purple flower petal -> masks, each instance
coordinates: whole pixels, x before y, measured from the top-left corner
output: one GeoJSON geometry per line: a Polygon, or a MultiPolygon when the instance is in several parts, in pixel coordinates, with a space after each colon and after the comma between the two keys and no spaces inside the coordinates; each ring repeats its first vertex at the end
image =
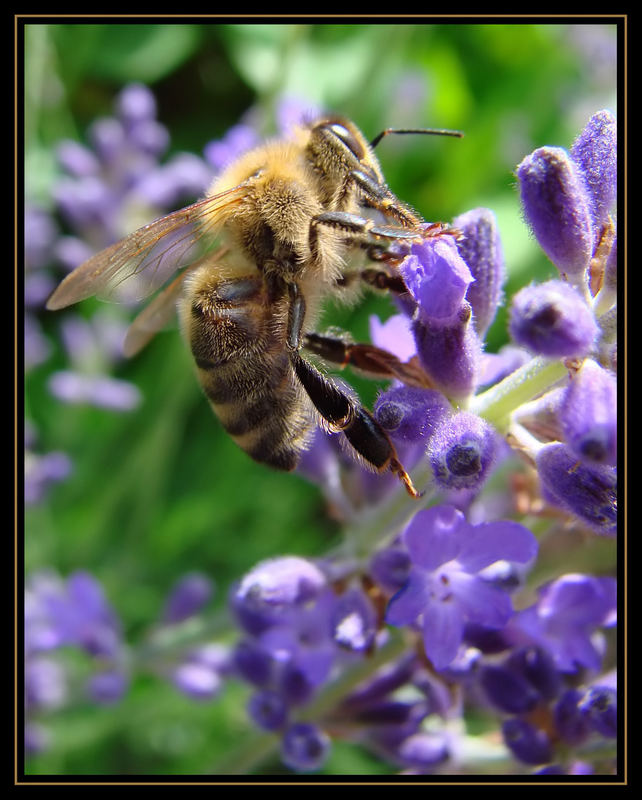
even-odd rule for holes
{"type": "Polygon", "coordinates": [[[461,572],[450,574],[450,584],[452,591],[456,596],[461,608],[465,610],[466,618],[473,623],[482,624],[491,628],[499,628],[504,626],[510,618],[513,612],[510,596],[503,590],[477,577],[461,572]]]}
{"type": "Polygon", "coordinates": [[[455,242],[449,237],[436,237],[412,246],[411,255],[405,259],[400,266],[399,270],[411,294],[420,306],[421,314],[433,321],[448,321],[457,313],[465,297],[468,286],[474,280],[467,265],[459,254],[455,242]]]}
{"type": "Polygon", "coordinates": [[[474,526],[467,526],[467,536],[462,537],[462,546],[457,559],[464,569],[471,573],[476,573],[493,563],[500,560],[522,563],[526,563],[536,556],[538,548],[537,540],[529,530],[519,523],[508,520],[484,523],[474,526]]]}
{"type": "Polygon", "coordinates": [[[382,323],[376,315],[371,315],[369,319],[370,333],[370,339],[376,346],[394,354],[402,361],[407,361],[416,354],[416,344],[411,329],[410,320],[406,315],[399,314],[391,317],[386,321],[382,323]]]}
{"type": "Polygon", "coordinates": [[[423,638],[426,654],[436,669],[442,669],[448,666],[456,656],[463,637],[464,621],[464,615],[458,601],[433,603],[424,610],[423,629],[423,638]]]}
{"type": "Polygon", "coordinates": [[[423,613],[431,599],[429,588],[422,574],[415,570],[410,575],[404,587],[393,596],[388,605],[386,613],[386,623],[396,626],[412,625],[423,613]]]}
{"type": "Polygon", "coordinates": [[[464,520],[463,514],[452,506],[438,506],[418,512],[404,532],[404,541],[409,551],[412,561],[426,570],[431,570],[452,559],[458,555],[462,540],[460,531],[464,520]]]}

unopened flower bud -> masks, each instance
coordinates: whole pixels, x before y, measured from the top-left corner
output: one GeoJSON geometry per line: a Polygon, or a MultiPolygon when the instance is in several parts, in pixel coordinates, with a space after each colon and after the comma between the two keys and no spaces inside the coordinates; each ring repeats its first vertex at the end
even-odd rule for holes
{"type": "Polygon", "coordinates": [[[436,481],[443,487],[449,489],[477,489],[486,477],[494,460],[496,449],[496,435],[494,429],[482,418],[469,412],[459,412],[446,420],[440,425],[429,443],[428,454],[436,481]]]}
{"type": "Polygon", "coordinates": [[[446,324],[418,317],[413,321],[413,331],[421,364],[436,384],[448,397],[457,398],[467,397],[476,389],[481,357],[481,342],[471,322],[471,307],[465,300],[456,315],[446,324]]]}
{"type": "Polygon", "coordinates": [[[592,256],[594,240],[590,202],[581,171],[565,150],[558,147],[543,147],[536,150],[522,161],[517,169],[523,208],[526,220],[542,248],[561,273],[577,280],[583,276],[592,256]]]}
{"type": "Polygon", "coordinates": [[[388,433],[397,438],[407,441],[426,440],[434,431],[436,426],[444,415],[450,411],[450,405],[444,396],[436,390],[428,390],[404,386],[397,386],[381,394],[376,401],[374,408],[375,417],[379,423],[388,433]]]}
{"type": "Polygon", "coordinates": [[[502,287],[505,277],[505,267],[502,247],[495,215],[487,208],[478,208],[461,215],[453,220],[453,226],[463,232],[463,238],[457,241],[458,251],[468,266],[474,279],[468,288],[466,298],[473,308],[473,323],[478,334],[482,338],[494,319],[502,298],[502,287]]]}
{"type": "Polygon", "coordinates": [[[591,359],[587,359],[571,381],[565,393],[560,412],[560,418],[566,442],[582,461],[599,465],[615,466],[617,459],[617,386],[615,376],[591,359]]]}
{"type": "Polygon", "coordinates": [[[509,718],[502,724],[502,732],[505,743],[516,758],[525,763],[534,765],[549,762],[552,758],[553,753],[550,741],[546,733],[525,720],[518,718],[509,718]]]}
{"type": "Polygon", "coordinates": [[[578,461],[577,457],[565,444],[554,443],[543,446],[536,456],[536,464],[544,498],[550,502],[574,514],[596,532],[606,535],[615,535],[617,528],[617,479],[615,469],[608,467],[590,467],[578,461]]]}
{"type": "Polygon", "coordinates": [[[178,623],[198,613],[209,601],[212,595],[213,588],[211,580],[205,575],[198,573],[190,573],[179,580],[175,585],[166,603],[163,615],[163,621],[169,623],[178,623]]]}
{"type": "Polygon", "coordinates": [[[282,741],[281,756],[285,764],[292,769],[298,771],[311,771],[318,770],[327,758],[330,748],[330,739],[324,732],[315,725],[301,722],[293,724],[286,730],[282,741]]]}
{"type": "Polygon", "coordinates": [[[610,111],[603,110],[594,114],[573,144],[570,153],[572,158],[580,168],[584,176],[586,187],[590,202],[590,209],[596,232],[607,222],[609,213],[615,202],[617,193],[617,121],[610,111]]]}
{"type": "Polygon", "coordinates": [[[585,356],[591,349],[599,331],[598,326],[591,311],[579,293],[570,285],[558,280],[553,280],[542,284],[534,284],[519,291],[514,297],[510,315],[510,332],[515,342],[541,355],[560,358],[585,356]]]}
{"type": "Polygon", "coordinates": [[[591,728],[607,738],[615,738],[617,734],[617,693],[614,688],[596,685],[589,689],[579,704],[579,708],[591,728]]]}
{"type": "Polygon", "coordinates": [[[246,574],[233,594],[232,603],[234,610],[245,629],[252,633],[258,633],[286,617],[291,612],[317,598],[326,586],[326,579],[322,572],[311,562],[297,556],[285,556],[263,561],[246,574]]]}

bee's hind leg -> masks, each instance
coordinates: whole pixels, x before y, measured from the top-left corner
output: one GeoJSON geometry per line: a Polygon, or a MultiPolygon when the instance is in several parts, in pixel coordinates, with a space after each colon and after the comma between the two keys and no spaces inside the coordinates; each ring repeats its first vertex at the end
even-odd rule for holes
{"type": "Polygon", "coordinates": [[[297,352],[293,351],[290,356],[291,362],[297,376],[318,412],[334,429],[342,431],[356,452],[370,465],[379,472],[390,470],[400,478],[410,496],[416,499],[422,496],[415,488],[410,477],[399,460],[395,449],[388,435],[370,413],[356,400],[350,397],[335,384],[324,376],[297,352]]]}

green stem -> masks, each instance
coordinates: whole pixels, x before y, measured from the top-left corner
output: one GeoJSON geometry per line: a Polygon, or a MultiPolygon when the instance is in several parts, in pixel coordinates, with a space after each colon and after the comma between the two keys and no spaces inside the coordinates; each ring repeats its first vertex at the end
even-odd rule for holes
{"type": "Polygon", "coordinates": [[[531,400],[551,388],[566,375],[566,368],[560,360],[552,360],[537,356],[512,373],[499,383],[472,399],[469,410],[483,417],[503,435],[508,432],[511,415],[522,404],[531,400]]]}
{"type": "Polygon", "coordinates": [[[416,513],[431,504],[434,498],[434,487],[432,483],[432,472],[425,458],[423,463],[418,465],[413,471],[413,480],[423,491],[423,495],[418,499],[412,499],[401,486],[393,494],[380,504],[364,509],[346,529],[342,543],[332,556],[344,559],[361,559],[369,556],[377,549],[395,536],[410,520],[416,513]]]}

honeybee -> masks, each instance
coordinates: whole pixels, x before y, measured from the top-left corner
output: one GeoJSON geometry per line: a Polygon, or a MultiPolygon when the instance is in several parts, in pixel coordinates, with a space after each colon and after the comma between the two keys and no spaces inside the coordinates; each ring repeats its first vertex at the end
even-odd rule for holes
{"type": "Polygon", "coordinates": [[[54,311],[94,295],[109,299],[141,299],[164,287],[132,323],[123,348],[128,356],[138,352],[166,322],[177,306],[181,328],[193,355],[200,384],[216,415],[235,442],[257,461],[282,470],[294,470],[318,423],[343,434],[360,461],[380,473],[389,470],[398,476],[412,497],[419,496],[387,433],[359,401],[316,368],[303,354],[305,350],[326,361],[356,367],[371,375],[396,378],[412,385],[427,386],[427,377],[415,363],[404,363],[381,348],[314,333],[324,298],[349,293],[362,283],[397,292],[407,291],[397,270],[401,246],[453,231],[439,223],[431,226],[389,190],[373,148],[388,133],[442,133],[459,136],[457,131],[387,129],[369,143],[353,121],[331,114],[299,126],[291,140],[272,140],[243,155],[217,176],[204,199],[152,222],[84,262],[61,282],[46,304],[54,311]],[[370,266],[355,267],[347,258],[360,251],[370,266]]]}

